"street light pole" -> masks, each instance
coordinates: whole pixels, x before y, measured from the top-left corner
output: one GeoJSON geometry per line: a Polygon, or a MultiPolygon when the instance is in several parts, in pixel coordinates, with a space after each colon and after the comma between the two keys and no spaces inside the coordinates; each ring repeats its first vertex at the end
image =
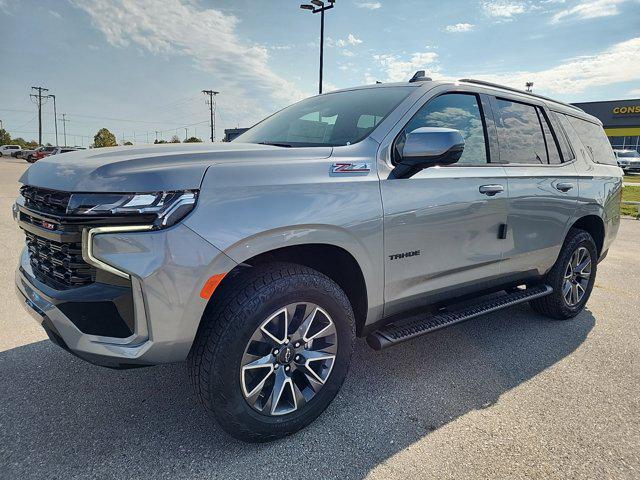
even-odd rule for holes
{"type": "Polygon", "coordinates": [[[325,11],[334,7],[335,0],[327,0],[328,4],[326,6],[323,0],[311,0],[311,4],[301,4],[299,8],[310,11],[313,13],[321,13],[320,44],[320,50],[319,73],[319,94],[322,94],[323,78],[323,55],[324,33],[324,23],[325,11]]]}

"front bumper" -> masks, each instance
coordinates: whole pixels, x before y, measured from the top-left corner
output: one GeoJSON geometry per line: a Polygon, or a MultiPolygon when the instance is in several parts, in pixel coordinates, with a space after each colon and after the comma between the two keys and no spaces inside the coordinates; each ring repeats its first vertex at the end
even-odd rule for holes
{"type": "Polygon", "coordinates": [[[640,162],[632,162],[626,165],[620,164],[619,165],[624,171],[631,172],[640,172],[640,162]]]}
{"type": "Polygon", "coordinates": [[[22,305],[43,327],[53,342],[77,356],[95,364],[115,368],[124,368],[182,361],[188,355],[207,303],[199,294],[206,280],[212,275],[228,272],[237,264],[186,226],[178,225],[166,230],[147,232],[123,232],[99,234],[93,237],[93,255],[102,261],[130,275],[130,294],[133,302],[130,335],[109,336],[96,329],[94,322],[99,321],[105,305],[104,298],[113,298],[113,285],[94,283],[90,295],[88,287],[58,291],[40,282],[32,271],[27,250],[23,251],[15,277],[16,288],[22,305]],[[83,303],[84,323],[69,315],[68,302],[83,303]]]}

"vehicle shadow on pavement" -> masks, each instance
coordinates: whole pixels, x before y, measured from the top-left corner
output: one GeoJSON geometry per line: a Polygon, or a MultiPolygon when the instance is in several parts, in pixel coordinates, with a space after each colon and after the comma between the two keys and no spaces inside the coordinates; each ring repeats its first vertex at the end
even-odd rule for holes
{"type": "Polygon", "coordinates": [[[356,346],[350,374],[338,398],[314,424],[289,438],[267,444],[243,444],[225,435],[198,405],[190,389],[184,364],[123,371],[110,370],[86,364],[45,340],[0,353],[0,466],[3,478],[235,478],[303,478],[362,478],[390,457],[444,425],[469,412],[490,406],[503,394],[555,364],[580,346],[596,323],[589,310],[566,322],[548,321],[535,314],[525,305],[461,324],[382,352],[373,352],[361,339],[356,346]]]}

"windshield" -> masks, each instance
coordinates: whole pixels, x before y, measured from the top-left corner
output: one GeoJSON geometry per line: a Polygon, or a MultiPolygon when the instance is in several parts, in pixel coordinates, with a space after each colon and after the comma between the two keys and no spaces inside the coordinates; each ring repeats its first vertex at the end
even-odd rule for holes
{"type": "Polygon", "coordinates": [[[309,98],[284,109],[267,118],[233,140],[235,142],[273,144],[286,147],[295,146],[337,146],[353,144],[362,140],[413,91],[411,87],[379,87],[333,93],[309,98]]]}
{"type": "Polygon", "coordinates": [[[640,153],[639,153],[636,151],[628,151],[626,152],[617,152],[618,157],[621,158],[638,158],[640,157],[640,153]]]}

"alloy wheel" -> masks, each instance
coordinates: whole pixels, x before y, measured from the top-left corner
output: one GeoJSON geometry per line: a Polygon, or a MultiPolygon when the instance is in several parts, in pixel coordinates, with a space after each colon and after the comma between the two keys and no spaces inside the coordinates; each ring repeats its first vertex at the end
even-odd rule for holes
{"type": "Polygon", "coordinates": [[[329,314],[316,304],[304,302],[290,304],[280,309],[268,317],[254,333],[249,341],[241,360],[240,381],[244,398],[252,408],[265,415],[272,416],[289,414],[301,408],[314,397],[323,387],[330,375],[335,361],[338,347],[336,327],[329,314]]]}
{"type": "Polygon", "coordinates": [[[579,304],[583,298],[587,290],[591,274],[592,260],[588,249],[584,247],[579,247],[573,252],[565,269],[562,288],[563,298],[568,306],[573,307],[579,304]]]}

